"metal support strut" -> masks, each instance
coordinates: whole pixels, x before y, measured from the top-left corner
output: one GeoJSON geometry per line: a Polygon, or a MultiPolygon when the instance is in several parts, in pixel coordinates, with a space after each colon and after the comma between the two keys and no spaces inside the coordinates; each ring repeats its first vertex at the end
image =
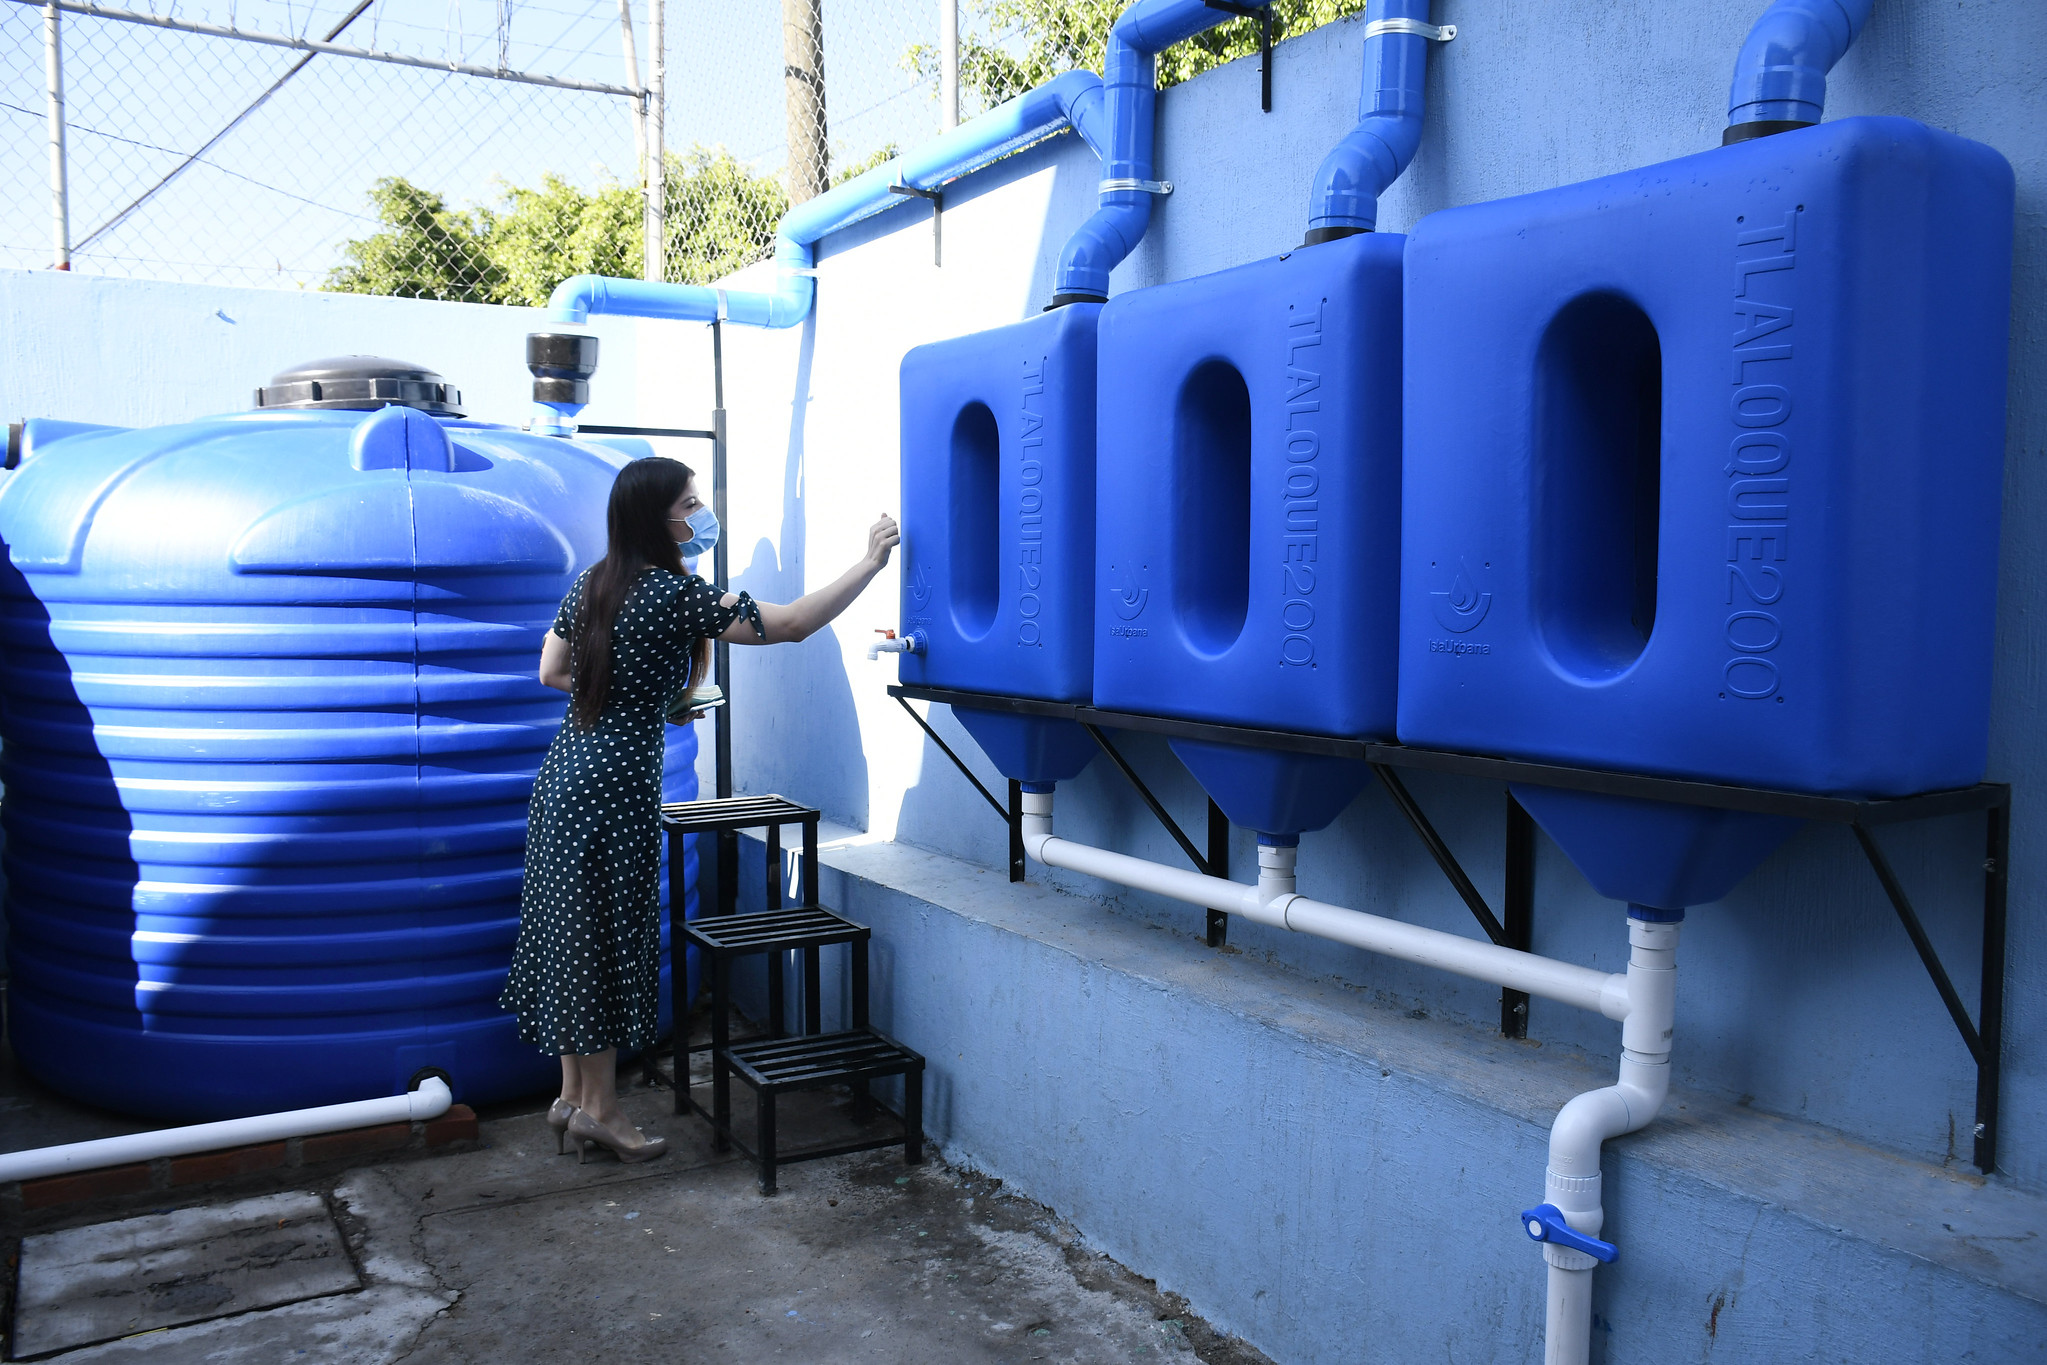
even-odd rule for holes
{"type": "Polygon", "coordinates": [[[1204,0],[1205,4],[1210,8],[1253,19],[1259,27],[1261,88],[1261,111],[1268,113],[1272,111],[1272,68],[1273,20],[1272,7],[1268,5],[1256,7],[1233,0],[1204,0]]]}
{"type": "MultiPolygon", "coordinates": [[[[1207,856],[1202,856],[1102,733],[1106,729],[1236,744],[1267,750],[1354,759],[1368,764],[1456,892],[1495,945],[1532,951],[1535,823],[1509,794],[1506,807],[1503,914],[1496,917],[1395,769],[1430,771],[1509,784],[1520,783],[1716,809],[1739,810],[1847,826],[1853,831],[1978,1070],[1973,1160],[1985,1175],[1996,1170],[2007,937],[2011,787],[1990,782],[1902,797],[1865,800],[1613,771],[1112,711],[1089,706],[897,684],[888,691],[907,707],[910,698],[1076,722],[1088,728],[1196,867],[1209,875],[1227,878],[1228,822],[1210,801],[1207,856]],[[1985,815],[1983,915],[1978,1013],[1972,1017],[1894,870],[1874,840],[1875,826],[1979,812],[1985,815]]],[[[1514,1038],[1527,1037],[1529,998],[1519,991],[1501,992],[1501,1033],[1514,1038]]],[[[1209,946],[1221,946],[1227,915],[1209,911],[1209,946]]],[[[1017,819],[989,797],[1013,827],[1017,819]]]]}
{"type": "Polygon", "coordinates": [[[1978,1071],[1972,1156],[1976,1165],[1985,1175],[1995,1171],[2001,1065],[2010,811],[2008,799],[1986,809],[1982,959],[1979,989],[1980,1018],[1973,1019],[1897,875],[1868,826],[1857,820],[1850,827],[1953,1021],[1978,1071]]]}

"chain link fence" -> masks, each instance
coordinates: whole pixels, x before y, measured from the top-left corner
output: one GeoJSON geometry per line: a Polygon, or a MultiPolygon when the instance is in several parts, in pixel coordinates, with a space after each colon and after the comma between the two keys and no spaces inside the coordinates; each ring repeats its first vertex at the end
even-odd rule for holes
{"type": "MultiPolygon", "coordinates": [[[[649,0],[136,0],[59,8],[54,26],[63,124],[62,189],[52,174],[51,14],[46,4],[0,0],[0,174],[15,191],[0,201],[0,265],[46,269],[68,248],[71,269],[109,275],[536,305],[568,274],[648,275],[648,144],[660,144],[660,274],[670,280],[709,283],[772,252],[776,225],[789,207],[939,131],[940,5],[922,0],[664,0],[658,74],[649,0]],[[643,91],[660,80],[659,119],[643,91]]],[[[1069,68],[1097,69],[1121,0],[958,0],[959,117],[968,118],[1069,68]]],[[[1162,85],[1259,50],[1258,20],[1238,17],[1160,56],[1162,85]]],[[[1365,0],[1280,0],[1274,7],[1276,40],[1363,9],[1365,0]]]]}

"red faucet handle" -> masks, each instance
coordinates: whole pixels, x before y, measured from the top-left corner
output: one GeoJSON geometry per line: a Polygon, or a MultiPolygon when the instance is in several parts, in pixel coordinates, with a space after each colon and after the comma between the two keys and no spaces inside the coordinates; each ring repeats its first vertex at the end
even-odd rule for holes
{"type": "Polygon", "coordinates": [[[884,638],[892,640],[897,638],[896,631],[893,629],[876,628],[874,633],[881,634],[884,638]]]}

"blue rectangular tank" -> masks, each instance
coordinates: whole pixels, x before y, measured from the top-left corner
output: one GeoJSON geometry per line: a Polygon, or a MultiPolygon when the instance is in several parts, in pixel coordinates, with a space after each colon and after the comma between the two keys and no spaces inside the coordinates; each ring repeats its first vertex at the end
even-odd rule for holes
{"type": "Polygon", "coordinates": [[[1810,791],[1877,796],[1972,784],[1985,767],[2002,462],[2013,215],[2013,172],[1994,150],[1904,118],[1832,121],[1576,186],[1433,214],[1417,226],[1408,246],[1399,737],[1408,743],[1810,791]]]}
{"type": "Polygon", "coordinates": [[[1403,236],[1364,234],[1303,248],[1273,259],[1118,297],[1102,309],[1099,364],[1096,704],[1105,708],[1331,736],[1390,737],[1395,720],[1403,236]]]}
{"type": "Polygon", "coordinates": [[[903,508],[902,631],[923,635],[923,652],[900,656],[899,675],[904,683],[1064,702],[1087,701],[1091,681],[1096,327],[1100,305],[1076,304],[1012,325],[912,349],[901,367],[902,504],[903,508]]]}

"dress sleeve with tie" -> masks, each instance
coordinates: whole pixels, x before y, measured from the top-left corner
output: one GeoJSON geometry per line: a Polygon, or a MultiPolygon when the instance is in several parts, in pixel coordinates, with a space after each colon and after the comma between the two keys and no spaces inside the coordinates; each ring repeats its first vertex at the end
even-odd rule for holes
{"type": "Polygon", "coordinates": [[[721,604],[722,593],[698,575],[689,575],[678,590],[674,602],[676,617],[684,633],[693,638],[718,638],[737,620],[744,618],[750,623],[757,637],[764,641],[766,634],[758,605],[747,592],[740,592],[731,606],[721,604]]]}

